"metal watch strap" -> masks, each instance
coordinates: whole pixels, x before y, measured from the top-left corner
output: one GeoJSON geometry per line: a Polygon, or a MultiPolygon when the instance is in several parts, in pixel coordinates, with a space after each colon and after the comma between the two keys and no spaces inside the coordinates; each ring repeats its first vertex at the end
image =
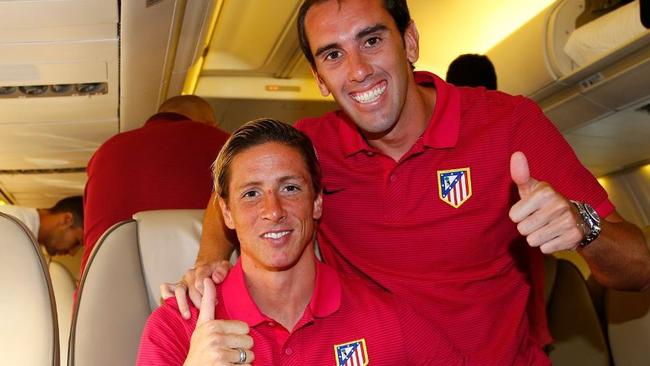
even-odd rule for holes
{"type": "Polygon", "coordinates": [[[570,201],[576,208],[578,214],[582,220],[582,224],[579,224],[584,234],[584,236],[582,240],[579,244],[580,247],[584,247],[591,243],[599,236],[601,229],[600,223],[600,219],[598,215],[594,209],[589,205],[585,203],[577,201],[570,201]]]}

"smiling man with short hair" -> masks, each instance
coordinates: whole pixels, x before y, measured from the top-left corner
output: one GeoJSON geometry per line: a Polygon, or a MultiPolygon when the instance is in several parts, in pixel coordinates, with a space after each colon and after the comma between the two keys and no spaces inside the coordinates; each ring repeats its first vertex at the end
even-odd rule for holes
{"type": "Polygon", "coordinates": [[[192,308],[189,322],[181,318],[174,298],[170,299],[152,314],[143,333],[138,360],[138,365],[200,365],[253,363],[259,365],[317,365],[326,364],[347,365],[465,365],[464,359],[437,327],[388,293],[369,289],[362,280],[342,276],[316,259],[314,248],[316,224],[322,213],[322,199],[319,168],[313,148],[307,136],[290,126],[274,120],[263,119],[250,122],[236,131],[224,146],[215,164],[216,189],[225,224],[236,232],[241,248],[241,257],[215,293],[211,280],[204,281],[205,291],[200,309],[192,308]],[[218,353],[215,344],[225,330],[220,319],[237,319],[241,321],[228,325],[231,332],[239,335],[218,353]]]}

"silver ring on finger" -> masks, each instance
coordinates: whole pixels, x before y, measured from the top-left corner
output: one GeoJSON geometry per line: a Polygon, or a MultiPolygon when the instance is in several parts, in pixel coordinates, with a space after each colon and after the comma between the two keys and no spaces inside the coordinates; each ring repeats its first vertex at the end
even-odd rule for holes
{"type": "Polygon", "coordinates": [[[245,350],[241,348],[236,348],[237,351],[239,351],[239,360],[234,364],[242,364],[246,363],[247,359],[247,354],[245,350]]]}

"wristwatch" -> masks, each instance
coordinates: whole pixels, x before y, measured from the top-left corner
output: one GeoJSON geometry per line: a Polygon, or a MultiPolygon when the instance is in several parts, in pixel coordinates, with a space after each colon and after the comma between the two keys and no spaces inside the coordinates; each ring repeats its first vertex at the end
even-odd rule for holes
{"type": "Polygon", "coordinates": [[[601,229],[601,223],[600,218],[596,211],[589,204],[572,200],[571,202],[576,208],[577,212],[583,222],[578,224],[582,230],[584,234],[583,240],[579,243],[579,247],[585,247],[593,241],[599,236],[601,229]]]}

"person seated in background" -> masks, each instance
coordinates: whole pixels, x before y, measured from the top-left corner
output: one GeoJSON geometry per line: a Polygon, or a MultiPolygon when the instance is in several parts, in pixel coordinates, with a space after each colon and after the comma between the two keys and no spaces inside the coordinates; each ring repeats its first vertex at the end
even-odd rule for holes
{"type": "Polygon", "coordinates": [[[50,208],[33,208],[10,205],[6,205],[0,206],[0,211],[16,218],[23,223],[30,230],[41,246],[43,254],[48,262],[51,256],[58,255],[74,255],[78,249],[82,246],[84,214],[83,209],[83,200],[81,196],[72,196],[60,200],[55,205],[50,208]]]}
{"type": "Polygon", "coordinates": [[[102,234],[114,224],[129,219],[138,211],[161,209],[192,209],[205,208],[211,195],[212,185],[210,167],[221,147],[228,137],[227,133],[217,128],[217,124],[212,107],[206,100],[194,95],[184,95],[170,98],[161,104],[157,113],[148,119],[142,127],[114,136],[101,145],[90,160],[87,169],[88,178],[85,189],[86,230],[84,251],[81,266],[82,274],[94,246],[102,234]]]}
{"type": "Polygon", "coordinates": [[[479,87],[482,86],[489,90],[497,90],[497,76],[493,65],[488,56],[476,54],[464,54],[457,57],[449,66],[446,76],[446,81],[457,86],[479,87]]]}
{"type": "Polygon", "coordinates": [[[179,312],[175,298],[170,298],[149,317],[142,336],[138,358],[138,365],[163,365],[253,364],[263,365],[290,364],[314,365],[335,363],[339,365],[458,365],[466,363],[452,343],[427,320],[389,294],[378,289],[371,290],[362,280],[342,277],[332,268],[318,261],[314,249],[316,222],[322,215],[321,172],[313,147],[307,136],[289,125],[270,119],[261,119],[247,123],[235,132],[224,146],[214,166],[215,189],[225,224],[237,234],[242,254],[223,282],[216,287],[210,279],[204,279],[204,295],[199,309],[192,307],[190,320],[184,320],[179,312]],[[243,321],[230,323],[228,332],[240,335],[219,356],[213,341],[221,336],[223,321],[213,319],[237,319],[243,321]]]}

